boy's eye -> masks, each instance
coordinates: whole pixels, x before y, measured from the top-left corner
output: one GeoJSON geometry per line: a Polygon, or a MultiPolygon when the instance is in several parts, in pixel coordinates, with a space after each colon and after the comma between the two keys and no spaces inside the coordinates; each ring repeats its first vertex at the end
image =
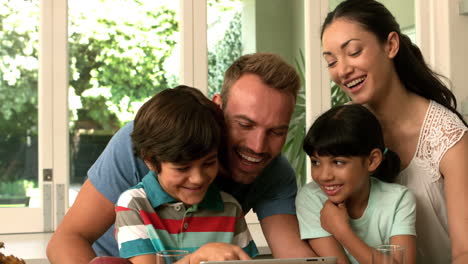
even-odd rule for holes
{"type": "Polygon", "coordinates": [[[184,172],[188,171],[190,168],[189,166],[186,166],[182,167],[177,167],[175,168],[177,171],[184,172]]]}
{"type": "Polygon", "coordinates": [[[205,168],[206,167],[209,167],[215,165],[217,163],[217,159],[215,160],[209,161],[204,163],[205,168]]]}

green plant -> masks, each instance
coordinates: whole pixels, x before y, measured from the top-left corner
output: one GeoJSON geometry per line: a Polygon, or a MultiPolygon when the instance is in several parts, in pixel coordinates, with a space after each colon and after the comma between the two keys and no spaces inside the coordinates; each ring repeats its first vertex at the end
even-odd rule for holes
{"type": "Polygon", "coordinates": [[[0,182],[0,197],[4,198],[25,197],[26,195],[26,190],[32,188],[34,188],[34,184],[32,181],[24,180],[16,180],[14,181],[4,182],[0,182]]]}
{"type": "Polygon", "coordinates": [[[283,153],[289,161],[295,170],[296,174],[297,183],[299,187],[305,184],[307,176],[306,173],[306,157],[305,153],[302,149],[302,143],[306,133],[305,114],[305,88],[304,90],[305,82],[305,59],[302,51],[300,49],[299,54],[299,60],[295,58],[295,65],[300,76],[302,84],[298,94],[294,111],[290,122],[288,136],[283,147],[283,153]]]}

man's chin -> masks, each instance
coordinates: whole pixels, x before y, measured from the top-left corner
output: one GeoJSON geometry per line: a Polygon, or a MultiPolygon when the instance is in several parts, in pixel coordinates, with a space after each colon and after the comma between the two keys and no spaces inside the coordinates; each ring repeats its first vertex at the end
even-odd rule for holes
{"type": "Polygon", "coordinates": [[[249,173],[237,171],[232,173],[232,177],[234,181],[243,184],[249,184],[255,181],[256,177],[260,174],[258,173],[249,173]]]}

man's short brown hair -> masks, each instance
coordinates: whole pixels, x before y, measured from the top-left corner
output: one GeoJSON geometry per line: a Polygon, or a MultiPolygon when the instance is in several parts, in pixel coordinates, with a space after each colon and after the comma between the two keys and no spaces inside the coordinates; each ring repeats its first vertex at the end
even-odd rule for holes
{"type": "Polygon", "coordinates": [[[290,65],[282,59],[279,55],[270,53],[254,53],[245,55],[244,55],[237,59],[226,71],[224,76],[224,80],[221,92],[222,101],[224,108],[227,104],[229,95],[229,91],[233,84],[244,74],[249,73],[257,75],[267,85],[282,92],[292,94],[296,99],[301,83],[300,78],[296,70],[290,65]]]}
{"type": "Polygon", "coordinates": [[[186,86],[179,86],[172,89],[166,89],[155,95],[140,108],[134,120],[134,128],[131,136],[135,155],[150,162],[159,172],[161,168],[161,162],[186,163],[202,158],[214,150],[218,150],[218,156],[222,166],[226,166],[224,159],[225,145],[227,141],[225,123],[222,111],[218,106],[207,98],[197,89],[186,86]]]}

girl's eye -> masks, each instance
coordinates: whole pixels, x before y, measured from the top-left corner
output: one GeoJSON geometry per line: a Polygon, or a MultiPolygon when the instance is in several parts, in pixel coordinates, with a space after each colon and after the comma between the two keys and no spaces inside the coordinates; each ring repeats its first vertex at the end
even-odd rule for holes
{"type": "Polygon", "coordinates": [[[345,161],[339,160],[335,160],[335,162],[334,160],[335,164],[341,166],[345,164],[345,161]]]}
{"type": "Polygon", "coordinates": [[[328,69],[329,68],[333,67],[336,63],[336,61],[332,61],[334,62],[328,62],[327,64],[328,69]]]}
{"type": "Polygon", "coordinates": [[[312,167],[313,165],[314,167],[319,165],[319,161],[313,160],[311,162],[312,167]]]}

